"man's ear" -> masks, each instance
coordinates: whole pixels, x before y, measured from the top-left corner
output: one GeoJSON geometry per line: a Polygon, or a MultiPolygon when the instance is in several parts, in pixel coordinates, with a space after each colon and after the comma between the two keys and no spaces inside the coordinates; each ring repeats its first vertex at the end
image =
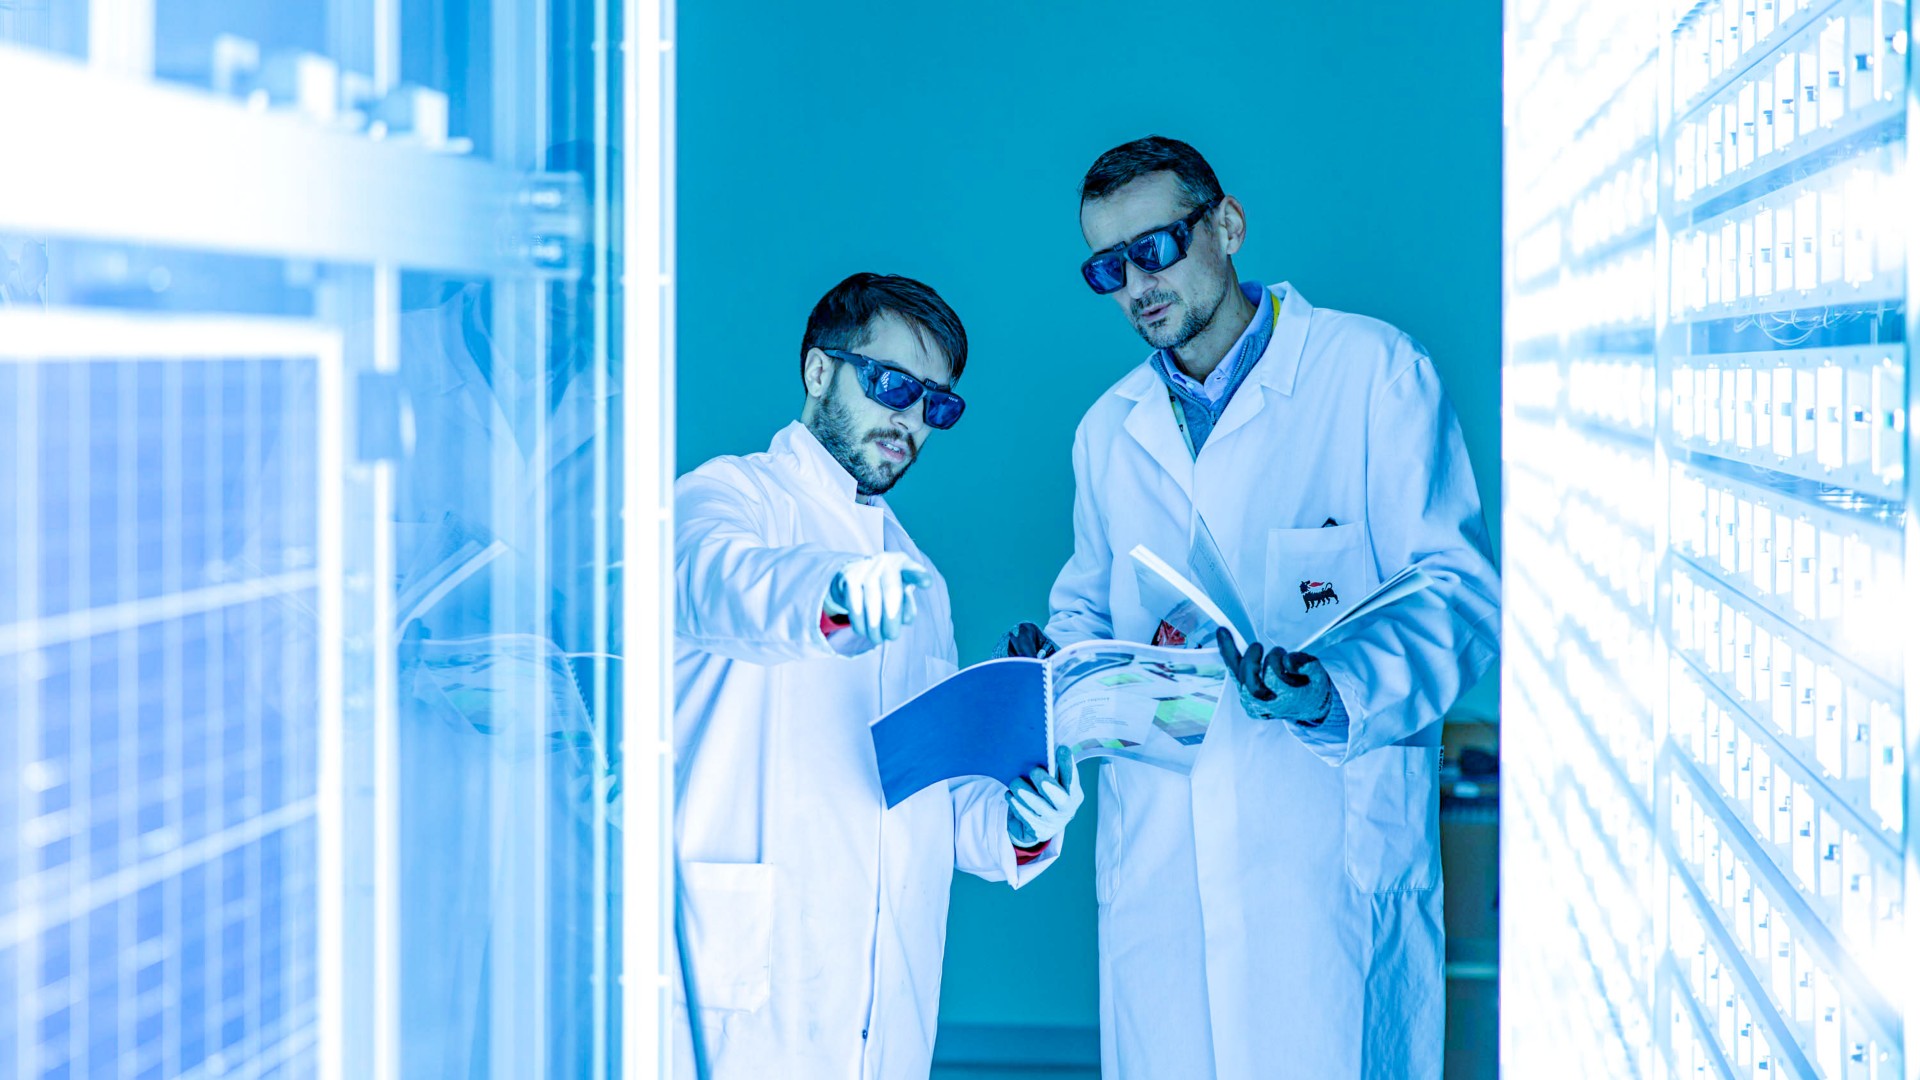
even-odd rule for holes
{"type": "Polygon", "coordinates": [[[820,348],[816,347],[808,350],[803,362],[803,381],[807,395],[816,399],[823,398],[834,374],[834,363],[820,348]]]}
{"type": "Polygon", "coordinates": [[[1228,256],[1236,254],[1244,242],[1246,230],[1246,218],[1244,208],[1234,196],[1227,195],[1223,199],[1216,217],[1222,249],[1228,256]]]}

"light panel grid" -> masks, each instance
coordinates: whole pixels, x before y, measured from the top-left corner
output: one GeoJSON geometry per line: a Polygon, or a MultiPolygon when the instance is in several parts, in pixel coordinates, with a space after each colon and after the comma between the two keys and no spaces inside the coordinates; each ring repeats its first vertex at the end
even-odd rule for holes
{"type": "Polygon", "coordinates": [[[337,425],[337,340],[294,323],[153,319],[107,314],[0,315],[0,429],[10,433],[12,467],[0,470],[0,490],[20,512],[0,533],[0,568],[11,603],[0,610],[0,711],[19,718],[0,741],[0,931],[0,1067],[20,1077],[313,1075],[321,992],[321,642],[315,618],[337,576],[323,555],[319,506],[339,463],[323,461],[326,425],[337,425]]]}
{"type": "MultiPolygon", "coordinates": [[[[1621,1075],[1844,1077],[1908,1076],[1902,1048],[1907,975],[1908,759],[1902,673],[1913,663],[1906,630],[1910,378],[1905,140],[1911,15],[1904,0],[1528,1],[1508,6],[1506,445],[1510,563],[1505,609],[1512,790],[1506,823],[1553,872],[1552,902],[1507,906],[1504,953],[1548,958],[1551,971],[1503,997],[1503,1062],[1524,1072],[1554,1060],[1553,1016],[1611,1016],[1621,1075]],[[1632,1001],[1656,1003],[1649,1047],[1622,1021],[1632,1001]],[[1651,925],[1651,953],[1635,953],[1636,928],[1651,925]],[[1610,792],[1632,812],[1599,812],[1610,792]],[[1612,863],[1635,887],[1608,880],[1612,863]]],[[[1509,857],[1506,896],[1525,890],[1526,873],[1509,857]]]]}

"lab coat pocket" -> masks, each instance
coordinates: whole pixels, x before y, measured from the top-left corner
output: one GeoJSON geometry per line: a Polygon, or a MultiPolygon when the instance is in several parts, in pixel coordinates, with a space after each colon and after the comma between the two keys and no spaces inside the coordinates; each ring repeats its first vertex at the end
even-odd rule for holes
{"type": "Polygon", "coordinates": [[[1258,630],[1276,643],[1292,648],[1316,630],[1343,613],[1346,606],[1362,599],[1377,583],[1367,545],[1364,527],[1358,523],[1317,528],[1269,530],[1265,571],[1265,624],[1258,630]]]}
{"type": "Polygon", "coordinates": [[[1437,838],[1437,782],[1440,748],[1390,745],[1363,754],[1343,764],[1345,856],[1348,874],[1358,888],[1370,892],[1427,891],[1435,887],[1440,877],[1437,838]]]}
{"type": "Polygon", "coordinates": [[[763,1006],[770,997],[774,877],[770,865],[688,862],[680,864],[684,947],[692,959],[692,993],[701,1009],[752,1012],[763,1006]]]}

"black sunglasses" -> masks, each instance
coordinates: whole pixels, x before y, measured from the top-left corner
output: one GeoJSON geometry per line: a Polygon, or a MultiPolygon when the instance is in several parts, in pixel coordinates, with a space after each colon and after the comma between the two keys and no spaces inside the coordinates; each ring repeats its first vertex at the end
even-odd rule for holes
{"type": "Polygon", "coordinates": [[[837,360],[847,362],[853,366],[863,393],[870,399],[890,409],[900,411],[908,408],[925,396],[924,419],[929,426],[943,430],[951,428],[960,418],[966,406],[962,398],[948,390],[936,388],[905,372],[883,362],[859,354],[826,347],[823,352],[837,360]]]}
{"type": "Polygon", "coordinates": [[[1147,273],[1156,273],[1182,260],[1187,254],[1192,238],[1192,230],[1202,218],[1223,200],[1219,196],[1195,209],[1179,221],[1147,231],[1134,239],[1096,253],[1083,262],[1081,269],[1087,284],[1098,294],[1110,294],[1126,286],[1125,263],[1130,261],[1147,273]]]}

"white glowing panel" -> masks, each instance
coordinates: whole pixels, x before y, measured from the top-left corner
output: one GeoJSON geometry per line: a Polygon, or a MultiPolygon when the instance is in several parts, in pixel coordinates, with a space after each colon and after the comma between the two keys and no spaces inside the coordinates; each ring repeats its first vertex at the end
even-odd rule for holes
{"type": "Polygon", "coordinates": [[[0,772],[19,780],[0,791],[0,994],[0,1068],[20,1076],[222,1073],[238,1066],[312,1073],[325,1010],[328,904],[320,883],[321,849],[338,826],[322,775],[323,744],[337,725],[337,669],[316,626],[337,607],[339,563],[318,522],[339,513],[340,344],[337,334],[291,320],[160,318],[0,310],[0,423],[12,468],[0,472],[0,497],[14,512],[0,544],[0,713],[10,720],[0,744],[0,772]]]}
{"type": "Polygon", "coordinates": [[[1904,1076],[1907,735],[1904,722],[1909,377],[1905,215],[1909,11],[1895,0],[1643,0],[1633,3],[1532,0],[1508,6],[1506,466],[1506,755],[1503,954],[1531,961],[1505,968],[1502,1062],[1513,1076],[1842,1078],[1904,1076]]]}

